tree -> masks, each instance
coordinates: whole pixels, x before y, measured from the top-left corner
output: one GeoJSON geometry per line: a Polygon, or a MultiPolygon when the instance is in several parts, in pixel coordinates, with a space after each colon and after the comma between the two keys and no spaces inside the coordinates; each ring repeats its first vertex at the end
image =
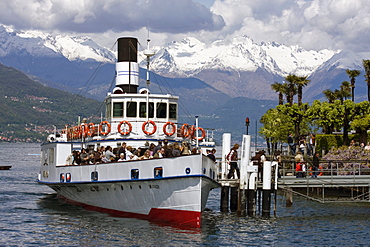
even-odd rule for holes
{"type": "Polygon", "coordinates": [[[336,95],[338,100],[339,99],[343,102],[345,100],[349,97],[351,96],[351,90],[350,83],[347,81],[343,81],[340,87],[340,90],[336,90],[336,95]]]}
{"type": "Polygon", "coordinates": [[[335,99],[336,100],[337,98],[335,97],[337,97],[335,93],[336,92],[331,91],[333,90],[328,89],[326,90],[323,91],[323,92],[328,101],[328,103],[333,103],[335,99]]]}
{"type": "Polygon", "coordinates": [[[294,75],[289,75],[284,79],[288,82],[287,87],[287,101],[291,106],[293,103],[293,98],[296,93],[297,95],[297,90],[296,81],[298,80],[298,76],[294,75]]]}
{"type": "Polygon", "coordinates": [[[278,102],[279,105],[283,105],[284,101],[283,99],[283,95],[286,94],[287,90],[287,84],[284,84],[276,82],[275,83],[271,85],[272,90],[273,90],[278,93],[279,101],[278,100],[279,104],[278,102]]]}
{"type": "Polygon", "coordinates": [[[365,71],[365,79],[366,77],[365,81],[367,82],[368,90],[368,101],[370,101],[370,60],[363,60],[363,64],[365,71]]]}
{"type": "Polygon", "coordinates": [[[368,101],[364,101],[359,103],[355,104],[353,112],[353,119],[351,123],[351,127],[353,127],[359,135],[359,142],[361,143],[365,143],[366,145],[367,139],[367,131],[370,127],[370,102],[368,101]]]}
{"type": "Polygon", "coordinates": [[[311,81],[307,79],[307,76],[301,76],[303,77],[298,77],[296,81],[295,82],[296,86],[297,85],[298,100],[298,104],[301,105],[302,105],[302,99],[303,95],[302,94],[302,90],[304,86],[308,86],[306,85],[311,81]]]}
{"type": "Polygon", "coordinates": [[[355,78],[360,75],[360,71],[358,70],[351,70],[347,69],[346,72],[349,76],[351,84],[352,94],[352,100],[354,103],[354,96],[355,82],[355,78]]]}

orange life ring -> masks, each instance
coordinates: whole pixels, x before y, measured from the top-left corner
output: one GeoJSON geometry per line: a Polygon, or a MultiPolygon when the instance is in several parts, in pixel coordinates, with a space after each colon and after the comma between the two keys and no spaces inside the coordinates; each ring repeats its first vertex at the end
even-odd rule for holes
{"type": "Polygon", "coordinates": [[[186,138],[190,136],[191,135],[191,131],[189,125],[186,123],[184,123],[181,128],[181,135],[186,138]]]}
{"type": "Polygon", "coordinates": [[[163,126],[163,133],[168,136],[172,136],[176,131],[176,125],[172,122],[166,122],[163,126]],[[172,126],[172,132],[168,133],[167,130],[167,126],[170,125],[172,126]]]}
{"type": "Polygon", "coordinates": [[[130,122],[128,121],[121,121],[118,126],[118,128],[117,128],[119,133],[122,135],[128,135],[132,130],[132,126],[130,122]],[[121,127],[123,124],[128,125],[128,130],[126,131],[121,130],[121,127]]]}
{"type": "Polygon", "coordinates": [[[95,132],[95,124],[91,122],[87,125],[87,135],[90,137],[94,136],[95,132]]]}
{"type": "Polygon", "coordinates": [[[147,121],[142,124],[142,131],[147,135],[152,135],[156,132],[157,128],[157,127],[154,121],[150,120],[147,121]],[[150,123],[153,127],[153,130],[150,132],[146,130],[146,125],[150,123]]]}
{"type": "Polygon", "coordinates": [[[201,137],[198,137],[198,141],[202,141],[205,137],[205,133],[206,134],[204,129],[200,127],[195,128],[196,127],[192,126],[193,127],[194,127],[193,129],[192,127],[192,135],[193,139],[196,139],[196,131],[200,130],[202,133],[201,137]]]}
{"type": "Polygon", "coordinates": [[[321,171],[318,175],[318,176],[322,176],[323,174],[322,170],[323,170],[322,166],[319,166],[319,170],[321,171]]]}
{"type": "Polygon", "coordinates": [[[74,139],[78,139],[81,138],[81,128],[80,126],[77,126],[73,127],[73,137],[74,139]]]}
{"type": "Polygon", "coordinates": [[[102,121],[99,126],[99,131],[101,134],[102,135],[108,135],[106,134],[110,133],[111,129],[111,127],[108,121],[102,121]],[[104,131],[103,133],[103,125],[106,125],[107,127],[107,131],[104,131]]]}
{"type": "Polygon", "coordinates": [[[67,129],[67,139],[69,140],[73,139],[73,130],[71,127],[67,129]]]}
{"type": "Polygon", "coordinates": [[[88,131],[88,125],[84,124],[83,123],[80,127],[81,131],[81,134],[84,139],[87,135],[88,131]]]}

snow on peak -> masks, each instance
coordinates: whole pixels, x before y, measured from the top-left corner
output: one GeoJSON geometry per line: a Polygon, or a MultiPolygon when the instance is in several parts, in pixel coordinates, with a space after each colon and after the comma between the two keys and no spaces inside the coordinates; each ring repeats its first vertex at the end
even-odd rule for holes
{"type": "Polygon", "coordinates": [[[314,51],[307,51],[297,46],[286,46],[275,42],[258,44],[254,43],[252,39],[247,36],[235,36],[231,43],[224,40],[219,40],[214,42],[208,46],[195,38],[186,38],[178,42],[169,43],[165,48],[157,48],[157,55],[153,58],[151,66],[154,72],[165,74],[171,74],[191,76],[202,70],[213,69],[244,71],[255,71],[259,68],[263,68],[272,73],[283,76],[290,74],[294,74],[307,76],[311,74],[321,65],[331,58],[337,52],[328,50],[314,51]]]}
{"type": "Polygon", "coordinates": [[[107,49],[100,46],[87,37],[76,37],[65,35],[59,35],[55,36],[50,34],[35,30],[30,30],[26,31],[16,30],[8,26],[0,25],[0,56],[5,56],[11,52],[15,52],[23,49],[33,56],[54,56],[59,54],[65,57],[71,61],[79,59],[83,60],[92,59],[102,62],[115,62],[115,55],[107,49]]]}

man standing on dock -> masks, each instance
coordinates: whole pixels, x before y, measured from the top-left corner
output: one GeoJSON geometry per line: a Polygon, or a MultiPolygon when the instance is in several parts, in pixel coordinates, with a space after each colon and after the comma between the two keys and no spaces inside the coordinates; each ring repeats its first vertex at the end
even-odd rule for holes
{"type": "Polygon", "coordinates": [[[228,179],[234,178],[234,173],[236,170],[238,178],[240,179],[240,171],[237,164],[238,156],[237,151],[239,147],[239,144],[234,144],[234,145],[231,149],[229,153],[226,157],[226,159],[230,166],[230,168],[227,178],[228,176],[228,179]]]}

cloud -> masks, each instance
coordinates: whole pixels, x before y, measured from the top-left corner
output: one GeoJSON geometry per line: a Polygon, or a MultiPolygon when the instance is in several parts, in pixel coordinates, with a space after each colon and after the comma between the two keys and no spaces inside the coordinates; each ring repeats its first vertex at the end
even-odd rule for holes
{"type": "Polygon", "coordinates": [[[325,49],[350,49],[356,51],[369,50],[369,43],[370,33],[369,29],[370,19],[370,7],[367,0],[353,0],[349,1],[345,0],[299,0],[295,1],[289,0],[261,0],[257,1],[251,0],[216,0],[211,10],[216,14],[222,16],[226,23],[225,27],[221,31],[225,37],[239,35],[249,35],[255,42],[270,41],[274,41],[288,45],[299,45],[307,49],[312,49],[316,50],[325,49]]]}
{"type": "Polygon", "coordinates": [[[26,5],[24,0],[14,0],[10,1],[0,1],[0,22],[4,24],[11,25],[17,28],[30,29],[55,30],[56,29],[66,32],[100,33],[112,30],[117,32],[130,31],[135,31],[148,26],[152,32],[175,33],[195,32],[201,30],[213,31],[221,29],[224,25],[224,21],[220,15],[216,15],[210,12],[205,6],[191,0],[172,1],[168,0],[73,0],[28,0],[26,5]]]}

